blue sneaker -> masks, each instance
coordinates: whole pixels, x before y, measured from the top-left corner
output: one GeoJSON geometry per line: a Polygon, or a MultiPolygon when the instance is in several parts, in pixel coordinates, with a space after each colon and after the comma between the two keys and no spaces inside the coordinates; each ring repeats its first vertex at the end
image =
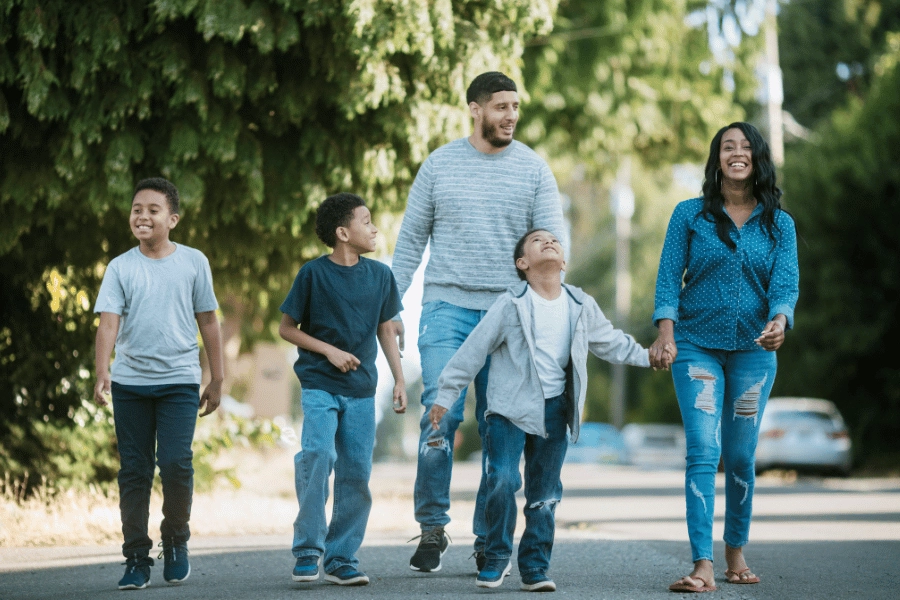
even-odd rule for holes
{"type": "Polygon", "coordinates": [[[178,541],[171,538],[161,541],[162,550],[158,558],[164,559],[164,580],[171,584],[181,583],[189,577],[191,570],[188,555],[187,543],[184,541],[178,541]]]}
{"type": "Polygon", "coordinates": [[[369,579],[367,575],[350,565],[344,565],[330,573],[326,573],[324,579],[329,582],[345,586],[360,586],[369,584],[369,579]]]}
{"type": "Polygon", "coordinates": [[[521,589],[525,591],[536,592],[551,592],[556,591],[556,585],[547,575],[542,572],[536,572],[522,576],[522,582],[521,589]]]}
{"type": "Polygon", "coordinates": [[[125,564],[126,566],[125,574],[118,583],[119,590],[140,589],[145,589],[150,583],[151,566],[155,564],[152,558],[146,557],[140,557],[134,556],[128,558],[125,564]]]}
{"type": "Polygon", "coordinates": [[[476,585],[479,587],[493,588],[501,585],[504,579],[511,569],[511,562],[506,558],[505,560],[487,560],[484,569],[478,575],[476,579],[476,585]]]}
{"type": "Polygon", "coordinates": [[[296,559],[296,563],[292,573],[292,580],[296,582],[305,582],[318,580],[319,574],[318,562],[319,556],[304,556],[296,559]]]}

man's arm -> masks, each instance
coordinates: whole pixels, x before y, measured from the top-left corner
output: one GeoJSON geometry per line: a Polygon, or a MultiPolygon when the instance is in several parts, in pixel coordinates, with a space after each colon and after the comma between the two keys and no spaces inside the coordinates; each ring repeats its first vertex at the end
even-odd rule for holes
{"type": "Polygon", "coordinates": [[[120,323],[120,315],[108,312],[101,312],[99,325],[96,336],[95,349],[95,368],[97,381],[94,390],[94,400],[99,406],[104,406],[108,403],[105,396],[109,394],[111,386],[110,368],[110,361],[120,323]]]}
{"type": "Polygon", "coordinates": [[[200,400],[200,406],[203,410],[198,415],[204,417],[217,409],[221,401],[222,387],[224,376],[224,364],[220,324],[214,310],[195,314],[206,353],[211,374],[211,379],[202,393],[200,400]]]}
{"type": "Polygon", "coordinates": [[[333,365],[343,373],[356,369],[360,364],[359,359],[347,352],[341,350],[304,332],[297,327],[298,323],[289,315],[283,314],[279,329],[279,335],[287,341],[303,349],[324,355],[329,361],[333,365]]]}
{"type": "Polygon", "coordinates": [[[532,227],[546,230],[554,234],[558,239],[563,247],[566,258],[570,258],[570,243],[562,209],[560,195],[555,177],[548,165],[544,163],[541,169],[541,176],[535,194],[535,200],[532,215],[532,227]]]}
{"type": "Polygon", "coordinates": [[[407,407],[407,400],[405,379],[402,368],[400,353],[396,341],[393,324],[393,321],[386,321],[378,325],[377,332],[377,337],[388,361],[389,366],[395,381],[393,392],[393,410],[399,414],[405,412],[407,407]]]}

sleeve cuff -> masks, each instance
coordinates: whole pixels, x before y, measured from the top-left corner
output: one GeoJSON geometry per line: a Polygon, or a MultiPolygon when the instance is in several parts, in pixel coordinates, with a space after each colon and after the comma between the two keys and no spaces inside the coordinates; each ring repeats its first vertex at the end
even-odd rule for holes
{"type": "Polygon", "coordinates": [[[776,305],[771,308],[767,319],[770,321],[778,314],[783,314],[786,318],[787,329],[793,329],[794,323],[794,312],[793,308],[785,304],[780,305],[776,305]]]}
{"type": "Polygon", "coordinates": [[[669,319],[674,322],[678,322],[678,310],[674,307],[661,307],[656,309],[652,316],[653,324],[658,327],[658,322],[663,319],[669,319]]]}

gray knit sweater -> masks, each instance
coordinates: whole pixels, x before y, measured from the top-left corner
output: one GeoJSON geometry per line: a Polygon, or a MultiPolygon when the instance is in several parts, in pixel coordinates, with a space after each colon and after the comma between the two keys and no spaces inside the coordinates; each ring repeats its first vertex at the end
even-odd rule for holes
{"type": "Polygon", "coordinates": [[[568,244],[556,180],[546,162],[527,146],[515,140],[499,154],[485,154],[474,148],[466,137],[437,148],[423,163],[412,186],[393,258],[392,268],[401,296],[405,293],[420,262],[426,245],[430,242],[430,257],[426,267],[423,303],[440,300],[468,309],[487,310],[500,294],[519,280],[515,271],[513,253],[516,242],[530,228],[543,228],[557,236],[567,250],[568,244]]]}

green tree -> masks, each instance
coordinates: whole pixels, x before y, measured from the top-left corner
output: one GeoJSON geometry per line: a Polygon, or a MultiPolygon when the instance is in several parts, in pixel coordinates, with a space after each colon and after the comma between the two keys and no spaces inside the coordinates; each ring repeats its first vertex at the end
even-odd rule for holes
{"type": "Polygon", "coordinates": [[[784,108],[805,126],[811,127],[828,118],[833,110],[846,104],[849,96],[863,97],[871,85],[877,59],[886,49],[886,36],[889,32],[900,30],[900,0],[818,0],[814,2],[793,0],[782,4],[779,19],[779,31],[780,59],[784,83],[784,108]]]}
{"type": "Polygon", "coordinates": [[[267,323],[301,262],[319,251],[309,217],[325,195],[347,188],[364,195],[377,211],[398,208],[417,166],[435,146],[463,132],[468,120],[461,101],[467,81],[486,68],[501,68],[518,77],[518,62],[528,37],[549,32],[557,0],[439,0],[101,0],[84,4],[58,0],[6,0],[0,4],[0,415],[0,463],[7,472],[39,471],[52,450],[37,437],[34,421],[69,421],[90,388],[94,318],[90,310],[107,260],[134,245],[126,223],[134,183],[143,176],[162,175],[178,184],[185,209],[173,239],[203,250],[210,259],[218,292],[227,310],[239,312],[246,334],[265,335],[267,323]]]}
{"type": "Polygon", "coordinates": [[[858,455],[868,457],[885,450],[896,451],[900,428],[900,376],[894,346],[900,331],[900,234],[895,224],[900,217],[900,124],[895,117],[900,113],[900,31],[887,35],[887,53],[873,63],[871,88],[864,101],[852,96],[848,105],[836,111],[815,130],[813,141],[795,147],[787,154],[785,167],[786,197],[798,224],[801,281],[796,326],[779,354],[781,365],[776,392],[827,398],[836,402],[849,422],[858,455]]]}

